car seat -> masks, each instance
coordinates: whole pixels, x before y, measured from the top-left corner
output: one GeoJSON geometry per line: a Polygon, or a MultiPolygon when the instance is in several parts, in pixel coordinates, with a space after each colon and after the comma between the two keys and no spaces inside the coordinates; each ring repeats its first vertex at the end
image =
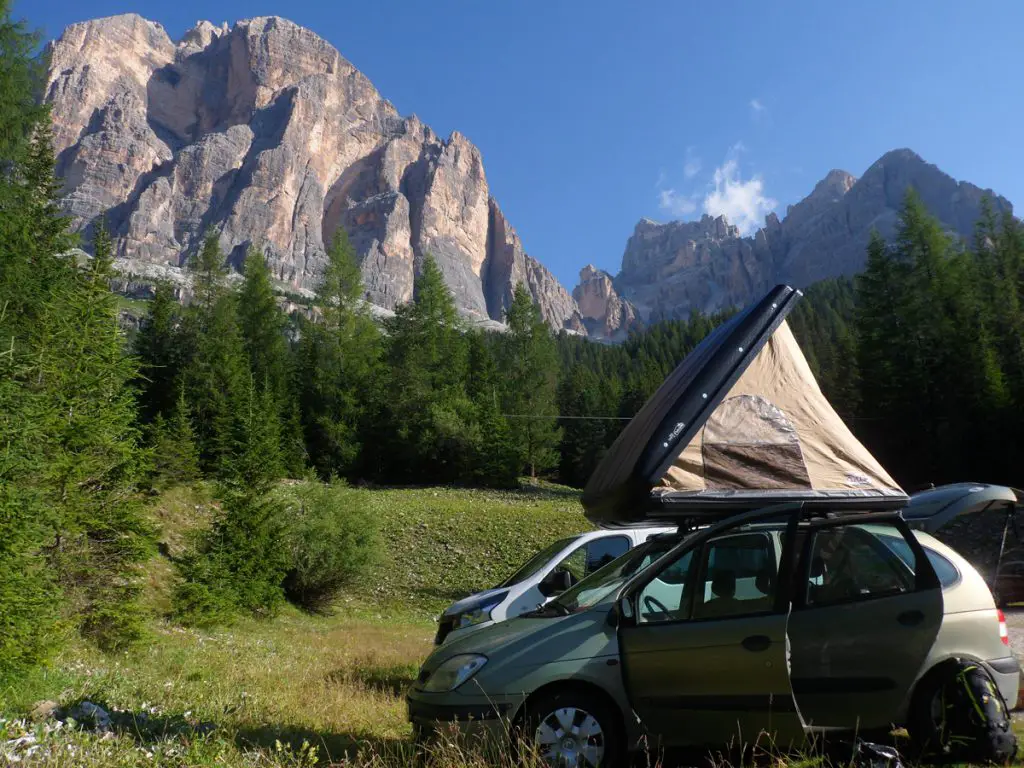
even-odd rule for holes
{"type": "Polygon", "coordinates": [[[712,598],[702,606],[699,613],[700,617],[709,617],[726,616],[737,612],[739,601],[735,599],[736,583],[736,571],[729,569],[716,569],[713,574],[711,585],[712,598]]]}

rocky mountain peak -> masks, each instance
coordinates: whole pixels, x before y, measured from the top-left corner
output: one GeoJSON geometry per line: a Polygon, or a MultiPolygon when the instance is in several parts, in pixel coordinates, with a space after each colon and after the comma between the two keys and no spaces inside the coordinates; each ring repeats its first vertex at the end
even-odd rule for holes
{"type": "Polygon", "coordinates": [[[826,199],[830,201],[838,200],[848,192],[856,182],[857,178],[846,171],[838,169],[833,169],[820,181],[816,185],[807,199],[826,199]]]}
{"type": "Polygon", "coordinates": [[[630,331],[640,327],[635,309],[629,302],[621,298],[615,288],[612,276],[589,263],[579,273],[580,282],[573,291],[573,297],[578,305],[582,320],[590,337],[601,341],[616,342],[623,340],[630,331]]]}
{"type": "Polygon", "coordinates": [[[614,281],[620,295],[633,303],[641,317],[648,321],[667,316],[685,317],[691,309],[708,312],[732,306],[741,306],[777,282],[786,282],[801,288],[824,278],[857,273],[863,268],[869,232],[876,228],[886,239],[894,236],[906,190],[913,186],[929,211],[952,233],[969,239],[980,213],[981,199],[988,194],[996,213],[1013,212],[1010,202],[991,191],[954,179],[907,148],[885,153],[858,178],[840,169],[831,170],[804,199],[789,207],[782,221],[773,212],[753,237],[742,238],[724,218],[713,219],[706,215],[695,221],[659,224],[648,219],[640,220],[626,245],[621,271],[614,281]]]}
{"type": "Polygon", "coordinates": [[[458,130],[443,141],[415,116],[404,118],[336,48],[308,29],[272,15],[219,25],[200,20],[175,43],[160,25],[129,14],[72,25],[51,45],[45,97],[51,106],[59,173],[64,180],[63,205],[77,229],[86,233],[104,210],[119,241],[118,268],[129,274],[169,276],[185,283],[181,267],[212,227],[234,266],[239,266],[249,245],[258,242],[281,289],[306,294],[315,288],[324,265],[325,248],[339,227],[345,228],[360,258],[368,301],[388,311],[411,298],[414,278],[427,254],[434,256],[463,315],[484,325],[502,321],[517,280],[527,284],[547,321],[556,329],[584,330],[574,299],[540,263],[529,257],[493,199],[479,149],[458,130]]]}

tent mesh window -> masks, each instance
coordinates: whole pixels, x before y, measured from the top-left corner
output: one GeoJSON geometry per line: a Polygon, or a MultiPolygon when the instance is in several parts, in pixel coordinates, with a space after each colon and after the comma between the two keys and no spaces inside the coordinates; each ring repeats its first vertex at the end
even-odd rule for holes
{"type": "Polygon", "coordinates": [[[781,409],[765,398],[757,395],[739,395],[724,400],[709,419],[703,430],[702,453],[707,490],[762,489],[808,489],[812,487],[796,428],[781,409]]]}

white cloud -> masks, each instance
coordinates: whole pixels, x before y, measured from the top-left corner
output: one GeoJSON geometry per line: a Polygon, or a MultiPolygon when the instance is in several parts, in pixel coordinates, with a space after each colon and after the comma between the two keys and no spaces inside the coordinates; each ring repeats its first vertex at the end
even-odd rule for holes
{"type": "Polygon", "coordinates": [[[767,109],[761,100],[757,98],[752,98],[749,103],[750,108],[752,111],[755,118],[767,109]]]}
{"type": "Polygon", "coordinates": [[[685,195],[672,188],[659,190],[659,207],[674,216],[687,216],[693,213],[697,210],[697,195],[685,195]]]}
{"type": "Polygon", "coordinates": [[[745,181],[740,177],[737,155],[743,144],[737,144],[732,149],[724,164],[715,170],[713,178],[714,189],[705,196],[703,203],[703,211],[712,216],[724,215],[728,221],[738,227],[742,235],[750,235],[763,225],[764,217],[778,205],[777,201],[765,195],[763,179],[756,175],[745,181]]]}
{"type": "Polygon", "coordinates": [[[700,171],[702,166],[701,159],[696,155],[693,147],[687,147],[686,152],[686,157],[684,165],[684,178],[690,179],[697,175],[700,171]]]}

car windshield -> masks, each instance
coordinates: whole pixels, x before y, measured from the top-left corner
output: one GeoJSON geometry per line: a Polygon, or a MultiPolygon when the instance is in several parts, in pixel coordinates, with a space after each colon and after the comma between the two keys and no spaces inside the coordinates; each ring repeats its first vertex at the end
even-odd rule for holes
{"type": "Polygon", "coordinates": [[[610,595],[635,574],[646,568],[680,541],[676,536],[670,536],[651,540],[633,549],[585,578],[554,600],[551,605],[557,613],[566,614],[584,610],[598,604],[610,595]]]}
{"type": "Polygon", "coordinates": [[[580,537],[561,538],[537,553],[505,581],[498,585],[498,587],[509,587],[524,581],[534,575],[542,568],[556,555],[580,537]]]}

